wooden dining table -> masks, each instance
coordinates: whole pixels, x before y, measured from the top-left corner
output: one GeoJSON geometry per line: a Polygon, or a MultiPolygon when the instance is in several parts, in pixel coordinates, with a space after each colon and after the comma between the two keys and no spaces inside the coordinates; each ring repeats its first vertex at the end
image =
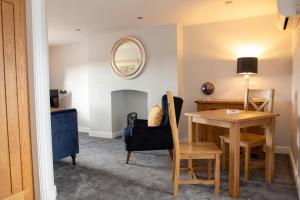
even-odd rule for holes
{"type": "MultiPolygon", "coordinates": [[[[274,175],[274,152],[275,146],[274,142],[275,138],[275,124],[276,118],[279,114],[264,112],[239,110],[238,113],[232,114],[228,114],[227,109],[222,109],[218,110],[214,110],[185,113],[188,118],[188,143],[194,143],[193,136],[196,132],[196,124],[202,124],[226,128],[230,129],[229,130],[230,143],[229,146],[229,196],[235,198],[240,197],[240,129],[250,127],[257,126],[261,126],[265,129],[266,143],[265,147],[266,157],[265,178],[268,183],[272,182],[274,175]]],[[[193,169],[193,164],[191,160],[188,161],[189,168],[193,169]]]]}

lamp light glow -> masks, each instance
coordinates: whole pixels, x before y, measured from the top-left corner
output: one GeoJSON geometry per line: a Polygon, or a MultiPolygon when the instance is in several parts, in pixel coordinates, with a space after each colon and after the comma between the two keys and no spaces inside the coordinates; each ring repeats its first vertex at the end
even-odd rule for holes
{"type": "Polygon", "coordinates": [[[262,52],[262,48],[261,48],[258,46],[253,45],[250,45],[246,46],[242,46],[235,50],[237,51],[235,52],[238,57],[258,57],[262,52]]]}

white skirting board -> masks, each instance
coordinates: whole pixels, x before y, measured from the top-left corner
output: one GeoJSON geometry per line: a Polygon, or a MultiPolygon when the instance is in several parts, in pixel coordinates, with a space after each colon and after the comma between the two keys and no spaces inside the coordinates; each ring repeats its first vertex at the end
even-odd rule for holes
{"type": "Polygon", "coordinates": [[[276,146],[275,149],[275,153],[282,154],[288,154],[289,156],[290,152],[290,148],[285,146],[276,146]]]}
{"type": "Polygon", "coordinates": [[[111,139],[116,138],[122,136],[123,131],[121,129],[120,131],[110,132],[94,131],[89,131],[89,136],[94,137],[104,138],[111,139]]]}
{"type": "Polygon", "coordinates": [[[113,132],[94,131],[91,131],[90,128],[86,127],[78,127],[78,132],[83,133],[85,133],[92,137],[106,138],[111,139],[116,138],[122,136],[123,130],[121,130],[113,132]]]}
{"type": "Polygon", "coordinates": [[[297,165],[297,164],[294,158],[290,147],[289,149],[289,153],[291,165],[294,177],[295,183],[297,188],[298,194],[299,200],[300,198],[300,178],[298,174],[297,165]]]}
{"type": "Polygon", "coordinates": [[[78,127],[78,131],[81,133],[85,133],[89,134],[90,130],[90,128],[86,127],[78,127]]]}

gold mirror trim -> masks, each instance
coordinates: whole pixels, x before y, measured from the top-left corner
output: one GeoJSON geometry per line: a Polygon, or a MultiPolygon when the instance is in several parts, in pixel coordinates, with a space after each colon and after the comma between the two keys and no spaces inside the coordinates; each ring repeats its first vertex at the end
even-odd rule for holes
{"type": "Polygon", "coordinates": [[[146,59],[146,52],[144,47],[140,40],[138,38],[130,36],[125,36],[127,37],[122,37],[122,38],[115,42],[114,46],[112,48],[110,56],[110,63],[113,70],[117,75],[125,79],[132,79],[138,76],[142,71],[145,65],[146,59]],[[137,69],[132,73],[130,74],[122,74],[118,69],[115,58],[116,53],[119,47],[126,42],[132,42],[136,44],[141,54],[141,58],[139,61],[137,69]]]}

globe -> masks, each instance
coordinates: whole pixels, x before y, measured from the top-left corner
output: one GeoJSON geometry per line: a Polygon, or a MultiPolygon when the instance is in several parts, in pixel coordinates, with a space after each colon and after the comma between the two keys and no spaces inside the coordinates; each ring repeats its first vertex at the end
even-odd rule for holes
{"type": "Polygon", "coordinates": [[[207,82],[205,83],[201,86],[201,88],[202,92],[206,95],[211,95],[214,91],[214,86],[211,82],[207,82]]]}

